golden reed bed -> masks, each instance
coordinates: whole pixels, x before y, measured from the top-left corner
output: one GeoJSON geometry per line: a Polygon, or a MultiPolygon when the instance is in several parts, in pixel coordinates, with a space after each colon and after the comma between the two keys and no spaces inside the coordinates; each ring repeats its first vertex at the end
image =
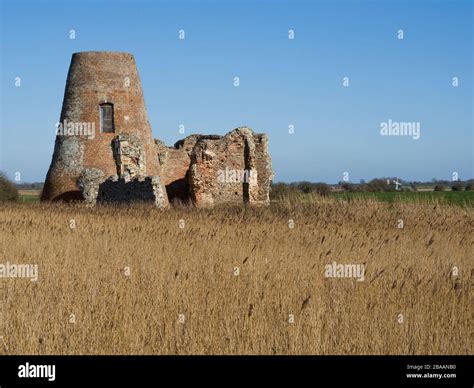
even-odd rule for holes
{"type": "Polygon", "coordinates": [[[6,277],[0,279],[0,351],[4,354],[472,354],[473,333],[471,284],[474,273],[474,210],[438,204],[405,203],[385,204],[365,200],[350,202],[318,199],[306,203],[281,202],[266,208],[243,208],[229,207],[201,210],[180,207],[163,212],[146,205],[88,208],[81,205],[41,204],[1,205],[0,210],[0,263],[37,265],[38,279],[6,277]],[[365,265],[364,280],[325,277],[325,265],[333,263],[365,265]]]}

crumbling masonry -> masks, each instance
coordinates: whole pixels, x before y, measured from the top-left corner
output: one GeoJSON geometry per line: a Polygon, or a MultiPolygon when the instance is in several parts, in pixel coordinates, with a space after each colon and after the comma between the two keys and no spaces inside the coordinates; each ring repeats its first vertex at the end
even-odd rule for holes
{"type": "Polygon", "coordinates": [[[148,119],[140,82],[134,59],[131,54],[110,52],[82,52],[73,55],[69,70],[60,121],[53,155],[42,195],[42,200],[83,200],[90,204],[101,202],[124,202],[147,201],[153,202],[160,208],[167,208],[170,201],[188,202],[200,207],[224,203],[268,204],[270,186],[273,175],[270,156],[268,152],[268,137],[264,134],[255,134],[250,128],[242,127],[235,129],[224,136],[210,135],[191,135],[169,147],[159,140],[153,139],[148,119]]]}

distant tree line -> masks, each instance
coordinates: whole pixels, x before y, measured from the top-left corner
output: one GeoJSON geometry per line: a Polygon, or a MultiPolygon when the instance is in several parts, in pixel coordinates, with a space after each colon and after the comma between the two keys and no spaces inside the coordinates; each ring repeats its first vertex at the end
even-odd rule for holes
{"type": "Polygon", "coordinates": [[[356,184],[342,181],[338,184],[343,191],[350,192],[392,192],[397,191],[414,191],[414,187],[407,185],[402,185],[402,181],[400,181],[395,178],[375,178],[368,182],[361,180],[359,184],[356,184]],[[398,186],[395,182],[399,182],[398,186]]]}
{"type": "Polygon", "coordinates": [[[326,196],[331,192],[380,192],[411,191],[417,191],[419,186],[427,186],[431,187],[436,191],[452,190],[453,191],[474,190],[474,179],[463,181],[442,181],[434,180],[430,182],[409,182],[394,178],[375,178],[368,182],[362,180],[358,183],[354,183],[342,181],[335,185],[330,185],[322,182],[314,183],[308,181],[304,181],[288,183],[281,182],[272,184],[272,188],[271,195],[272,199],[298,194],[314,194],[326,196]]]}
{"type": "Polygon", "coordinates": [[[434,187],[434,191],[445,191],[450,189],[453,191],[464,191],[462,190],[470,191],[474,190],[474,180],[469,180],[471,181],[462,182],[460,181],[450,182],[447,184],[441,183],[437,183],[434,187]]]}
{"type": "Polygon", "coordinates": [[[44,183],[42,182],[35,182],[31,183],[16,183],[15,185],[18,190],[42,190],[44,186],[44,183]]]}
{"type": "Polygon", "coordinates": [[[303,194],[308,194],[312,193],[317,194],[323,196],[327,196],[331,191],[331,186],[325,183],[314,183],[306,181],[300,181],[302,182],[285,183],[281,182],[277,183],[273,183],[271,188],[270,195],[271,199],[275,199],[282,198],[294,195],[303,194]]]}

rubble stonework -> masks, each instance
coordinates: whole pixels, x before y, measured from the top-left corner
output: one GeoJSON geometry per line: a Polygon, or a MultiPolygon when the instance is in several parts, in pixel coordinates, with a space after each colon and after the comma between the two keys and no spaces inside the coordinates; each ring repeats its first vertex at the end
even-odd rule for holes
{"type": "Polygon", "coordinates": [[[105,52],[83,52],[73,54],[68,74],[60,121],[67,127],[77,124],[89,131],[58,131],[51,164],[46,179],[41,200],[82,200],[92,205],[98,202],[118,202],[151,201],[161,208],[167,208],[170,199],[193,202],[197,206],[210,206],[226,202],[257,204],[268,204],[270,186],[273,174],[266,135],[254,133],[250,128],[240,127],[223,136],[215,135],[192,135],[175,143],[174,147],[167,147],[162,141],[153,139],[148,119],[141,86],[133,55],[127,53],[105,52]],[[110,110],[104,111],[104,103],[110,110]]]}
{"type": "Polygon", "coordinates": [[[176,143],[174,147],[166,147],[161,141],[155,141],[162,170],[161,174],[170,200],[177,198],[181,200],[186,199],[191,201],[197,206],[210,206],[221,203],[230,203],[268,204],[270,186],[273,175],[271,161],[268,150],[268,137],[263,134],[255,134],[249,127],[240,127],[223,136],[213,135],[192,135],[176,143]]]}
{"type": "Polygon", "coordinates": [[[158,176],[146,177],[142,179],[136,178],[131,178],[128,172],[121,176],[117,175],[112,176],[105,179],[105,175],[100,169],[93,168],[83,170],[78,180],[78,186],[84,199],[87,204],[94,205],[97,203],[119,203],[142,202],[154,202],[156,206],[162,209],[167,208],[167,197],[162,184],[158,176]]]}
{"type": "Polygon", "coordinates": [[[119,176],[123,176],[127,174],[132,178],[138,177],[136,178],[143,180],[146,175],[146,169],[145,154],[143,146],[138,138],[132,134],[127,133],[118,135],[118,136],[112,140],[115,160],[117,167],[117,172],[119,176]]]}
{"type": "Polygon", "coordinates": [[[189,188],[189,179],[188,175],[191,161],[191,155],[194,147],[197,141],[202,139],[213,140],[221,138],[221,136],[215,135],[206,135],[194,134],[176,142],[173,147],[167,147],[162,141],[154,139],[161,167],[161,171],[160,175],[165,186],[170,200],[174,200],[189,201],[191,198],[189,188]]]}
{"type": "Polygon", "coordinates": [[[160,180],[158,176],[147,177],[142,180],[136,179],[127,180],[123,177],[110,177],[99,185],[99,188],[97,198],[97,202],[101,203],[119,203],[142,202],[154,202],[157,207],[164,209],[166,206],[166,194],[163,189],[160,180]]]}
{"type": "Polygon", "coordinates": [[[105,175],[100,169],[94,168],[88,168],[83,170],[78,180],[77,184],[86,203],[93,205],[96,203],[100,185],[105,179],[105,175]]]}

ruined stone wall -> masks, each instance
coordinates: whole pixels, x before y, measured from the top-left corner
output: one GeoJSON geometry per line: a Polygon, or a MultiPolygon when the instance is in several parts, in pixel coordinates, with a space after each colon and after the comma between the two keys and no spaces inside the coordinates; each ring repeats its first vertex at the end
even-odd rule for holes
{"type": "Polygon", "coordinates": [[[233,182],[232,175],[225,173],[228,171],[244,171],[246,167],[244,154],[245,146],[245,139],[240,133],[232,132],[222,138],[217,140],[206,140],[198,141],[193,150],[190,171],[190,181],[191,195],[194,202],[197,206],[210,206],[225,202],[243,203],[244,199],[244,185],[242,181],[233,182]]]}
{"type": "Polygon", "coordinates": [[[268,145],[268,136],[265,134],[254,134],[253,138],[255,146],[254,157],[254,166],[258,173],[257,176],[257,188],[252,193],[251,202],[258,204],[268,204],[270,201],[269,195],[271,187],[271,183],[274,176],[268,145]]]}
{"type": "Polygon", "coordinates": [[[156,141],[157,150],[162,168],[161,175],[165,183],[169,198],[189,199],[197,206],[201,207],[214,205],[222,203],[235,203],[268,204],[270,186],[273,175],[271,161],[268,151],[268,137],[263,134],[255,134],[250,128],[240,127],[223,136],[211,135],[192,135],[176,143],[174,147],[166,147],[161,141],[156,141]]]}
{"type": "Polygon", "coordinates": [[[129,174],[112,176],[106,179],[101,170],[94,168],[90,168],[83,170],[78,180],[78,186],[86,203],[93,206],[97,203],[120,203],[143,202],[153,202],[158,207],[163,209],[167,207],[166,193],[159,177],[155,176],[139,178],[131,178],[129,174]]]}
{"type": "Polygon", "coordinates": [[[47,175],[42,196],[42,200],[73,199],[83,199],[77,183],[82,170],[89,168],[97,168],[107,177],[117,174],[117,166],[112,143],[118,134],[133,134],[143,148],[142,158],[147,161],[141,165],[140,176],[159,176],[160,168],[151,129],[149,125],[140,81],[133,55],[127,53],[105,52],[83,52],[73,54],[68,74],[60,120],[61,123],[93,123],[94,130],[92,135],[58,135],[56,139],[51,165],[47,175]],[[100,133],[100,103],[112,103],[114,108],[114,117],[115,133],[100,133]]]}
{"type": "Polygon", "coordinates": [[[161,167],[160,176],[165,186],[170,202],[176,199],[187,202],[190,198],[188,173],[191,161],[191,154],[197,141],[201,139],[217,139],[221,136],[213,135],[197,135],[191,135],[175,143],[174,147],[167,147],[164,143],[159,140],[155,140],[155,143],[161,167]]]}
{"type": "Polygon", "coordinates": [[[142,142],[133,134],[126,133],[117,135],[112,141],[113,152],[117,169],[117,174],[120,176],[127,176],[130,178],[136,178],[142,180],[146,175],[146,161],[144,148],[142,142]]]}

